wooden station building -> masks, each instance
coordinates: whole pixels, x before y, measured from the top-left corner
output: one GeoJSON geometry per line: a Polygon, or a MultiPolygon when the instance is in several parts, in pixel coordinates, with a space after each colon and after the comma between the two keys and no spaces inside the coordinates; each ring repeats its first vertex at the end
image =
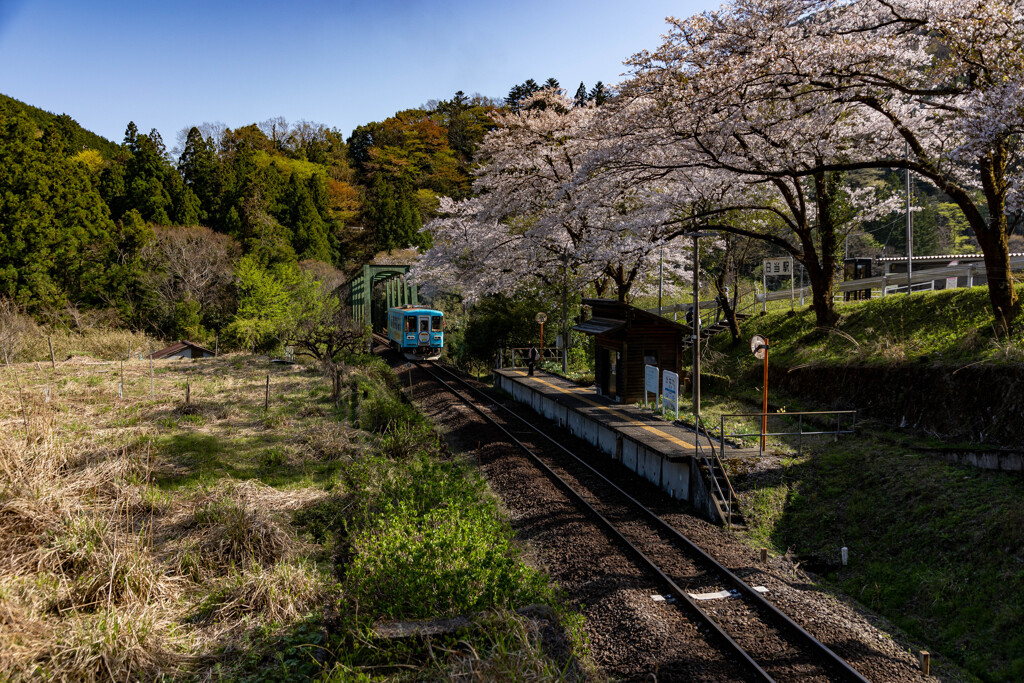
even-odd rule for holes
{"type": "Polygon", "coordinates": [[[615,300],[597,299],[583,299],[582,304],[591,308],[592,316],[572,329],[595,336],[595,383],[598,393],[620,403],[644,401],[645,375],[644,366],[650,364],[682,375],[682,341],[692,333],[690,327],[615,300]]]}

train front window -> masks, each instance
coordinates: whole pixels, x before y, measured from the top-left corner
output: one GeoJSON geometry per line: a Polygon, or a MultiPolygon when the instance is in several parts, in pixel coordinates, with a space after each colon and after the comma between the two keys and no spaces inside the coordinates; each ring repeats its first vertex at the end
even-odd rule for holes
{"type": "Polygon", "coordinates": [[[420,332],[430,332],[430,317],[420,317],[419,322],[420,332]]]}
{"type": "Polygon", "coordinates": [[[405,331],[408,333],[415,333],[415,319],[411,317],[405,317],[405,331]]]}
{"type": "Polygon", "coordinates": [[[431,320],[432,320],[432,327],[433,331],[438,332],[442,330],[442,317],[438,316],[434,316],[431,320]]]}

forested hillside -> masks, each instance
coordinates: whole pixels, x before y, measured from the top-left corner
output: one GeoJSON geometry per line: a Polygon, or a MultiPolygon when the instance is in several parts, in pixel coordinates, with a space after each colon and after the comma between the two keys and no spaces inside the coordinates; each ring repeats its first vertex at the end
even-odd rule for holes
{"type": "Polygon", "coordinates": [[[0,296],[41,321],[74,325],[83,311],[101,312],[105,321],[162,335],[210,338],[234,319],[241,294],[267,285],[288,288],[305,272],[336,285],[349,267],[359,265],[380,249],[427,245],[422,225],[433,217],[440,195],[467,197],[471,186],[470,167],[476,147],[493,124],[490,116],[499,103],[459,92],[449,100],[435,101],[356,128],[347,140],[340,130],[309,121],[290,123],[279,117],[233,129],[207,122],[182,131],[172,152],[158,130],[143,131],[130,121],[119,145],[83,129],[67,114],[55,115],[3,96],[0,101],[0,296]]]}

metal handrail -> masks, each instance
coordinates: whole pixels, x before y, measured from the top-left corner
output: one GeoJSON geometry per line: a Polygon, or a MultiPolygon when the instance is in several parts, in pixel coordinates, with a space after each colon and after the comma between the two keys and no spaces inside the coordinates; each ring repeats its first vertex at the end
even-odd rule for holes
{"type": "MultiPolygon", "coordinates": [[[[546,347],[542,350],[538,349],[541,354],[539,361],[561,361],[562,349],[558,347],[546,347]]],[[[529,351],[531,347],[515,347],[507,349],[511,356],[512,368],[517,368],[516,362],[517,357],[525,363],[526,355],[529,351]]],[[[504,352],[503,350],[500,357],[504,358],[504,352]]]]}
{"type": "MultiPolygon", "coordinates": [[[[720,419],[720,447],[724,452],[726,436],[725,418],[734,418],[755,417],[765,421],[768,417],[793,417],[798,418],[798,426],[797,431],[786,431],[774,432],[762,431],[746,433],[732,433],[731,437],[770,436],[791,436],[795,435],[799,437],[798,448],[798,453],[802,453],[802,440],[804,436],[833,435],[838,439],[838,435],[855,433],[857,410],[841,410],[839,411],[821,411],[767,412],[732,414],[721,414],[720,419]],[[803,416],[834,415],[836,419],[836,428],[832,430],[827,430],[807,432],[803,431],[803,416]],[[852,421],[849,429],[842,430],[840,422],[843,415],[852,415],[852,421]]],[[[763,440],[758,451],[763,454],[763,440]]]]}
{"type": "MultiPolygon", "coordinates": [[[[968,287],[974,287],[975,278],[986,276],[986,269],[983,262],[936,268],[914,270],[910,278],[913,289],[923,289],[930,283],[952,277],[966,277],[969,281],[968,287]]],[[[889,273],[872,277],[834,283],[833,290],[837,294],[868,289],[881,291],[883,296],[889,287],[905,287],[908,278],[906,273],[889,273]]],[[[799,298],[810,293],[811,287],[798,287],[791,291],[781,290],[764,294],[757,294],[758,301],[775,301],[788,299],[794,295],[799,298]]],[[[1024,268],[1024,257],[1010,258],[1010,269],[1018,271],[1024,268]]]]}
{"type": "Polygon", "coordinates": [[[731,529],[733,501],[736,497],[734,489],[724,467],[723,463],[715,449],[713,440],[704,423],[703,419],[698,417],[695,421],[695,444],[700,455],[708,469],[714,486],[718,493],[719,498],[727,502],[727,528],[731,529]],[[715,466],[716,462],[724,477],[728,486],[729,496],[723,491],[715,475],[715,466]],[[713,461],[709,460],[705,454],[699,438],[700,432],[704,434],[710,448],[713,461]]]}

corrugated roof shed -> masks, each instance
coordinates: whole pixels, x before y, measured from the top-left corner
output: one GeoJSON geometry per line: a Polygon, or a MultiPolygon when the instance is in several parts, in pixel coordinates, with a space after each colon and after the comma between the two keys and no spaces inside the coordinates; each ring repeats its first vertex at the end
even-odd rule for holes
{"type": "Polygon", "coordinates": [[[194,342],[187,340],[181,340],[163,349],[153,352],[149,357],[153,359],[160,359],[173,357],[177,356],[195,358],[211,357],[215,356],[213,351],[194,342]],[[190,352],[187,356],[181,353],[187,350],[190,352]]]}

